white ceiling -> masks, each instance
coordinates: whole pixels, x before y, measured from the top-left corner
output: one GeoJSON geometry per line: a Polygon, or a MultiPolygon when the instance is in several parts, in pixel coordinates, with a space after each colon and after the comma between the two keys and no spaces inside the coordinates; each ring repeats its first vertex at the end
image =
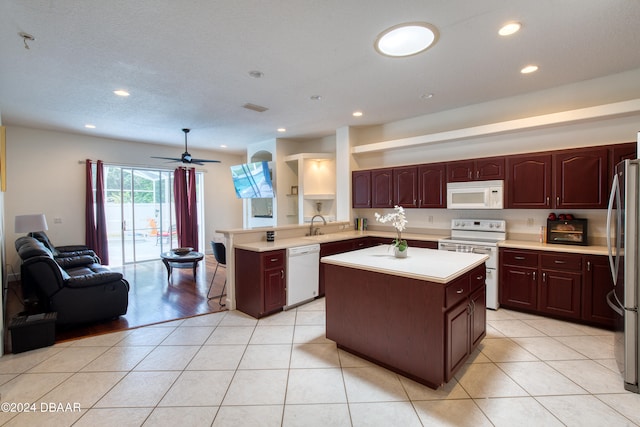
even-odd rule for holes
{"type": "Polygon", "coordinates": [[[3,124],[58,130],[134,141],[183,145],[182,127],[190,128],[189,145],[217,150],[224,143],[231,152],[244,152],[246,145],[278,137],[305,140],[334,134],[337,127],[379,124],[541,90],[640,68],[640,0],[331,0],[135,0],[0,0],[0,112],[3,124]],[[393,25],[410,21],[426,21],[438,27],[441,37],[435,46],[421,54],[407,58],[386,58],[374,52],[373,41],[380,32],[393,25]],[[522,21],[524,29],[508,39],[497,35],[498,27],[510,20],[522,21]],[[518,70],[529,63],[537,63],[541,70],[531,75],[521,75],[518,70]],[[262,114],[241,108],[248,102],[269,108],[262,114]],[[20,31],[32,34],[35,38],[25,50],[20,31]],[[130,90],[131,97],[121,99],[111,93],[116,89],[130,90]],[[265,74],[260,80],[248,76],[253,69],[265,74]],[[362,109],[364,117],[353,118],[351,112],[362,109]],[[430,100],[421,99],[423,93],[434,93],[430,100]],[[86,122],[98,126],[93,130],[84,129],[86,122]],[[281,126],[288,130],[281,135],[275,131],[281,126]],[[313,95],[323,96],[319,102],[309,99],[313,95]]]}

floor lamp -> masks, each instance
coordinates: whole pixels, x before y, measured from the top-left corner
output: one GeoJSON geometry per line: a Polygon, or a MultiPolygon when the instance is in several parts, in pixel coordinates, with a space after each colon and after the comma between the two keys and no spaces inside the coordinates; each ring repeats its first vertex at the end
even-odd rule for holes
{"type": "Polygon", "coordinates": [[[45,214],[32,214],[28,215],[19,215],[15,217],[15,233],[27,233],[30,235],[35,232],[42,232],[48,230],[45,214]]]}

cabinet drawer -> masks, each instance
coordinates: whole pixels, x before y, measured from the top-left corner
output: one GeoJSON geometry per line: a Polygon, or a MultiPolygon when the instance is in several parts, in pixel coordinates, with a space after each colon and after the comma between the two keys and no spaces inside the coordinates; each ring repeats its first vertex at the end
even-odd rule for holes
{"type": "Polygon", "coordinates": [[[582,258],[580,255],[564,254],[551,254],[543,253],[541,256],[541,267],[548,269],[555,269],[575,271],[581,271],[582,267],[582,258]]]}
{"type": "Polygon", "coordinates": [[[470,284],[469,291],[473,292],[477,289],[485,285],[486,281],[486,267],[483,265],[476,268],[470,273],[469,280],[470,284]]]}
{"type": "Polygon", "coordinates": [[[460,301],[469,297],[469,281],[466,277],[457,280],[446,287],[446,299],[445,303],[447,308],[452,307],[460,301]]]}
{"type": "Polygon", "coordinates": [[[538,254],[533,252],[506,250],[502,252],[501,257],[502,257],[501,262],[504,264],[514,265],[518,266],[537,267],[538,261],[538,254]]]}
{"type": "Polygon", "coordinates": [[[264,265],[264,269],[269,269],[273,268],[284,267],[285,261],[285,251],[275,251],[273,252],[267,252],[262,254],[262,257],[264,265]]]}

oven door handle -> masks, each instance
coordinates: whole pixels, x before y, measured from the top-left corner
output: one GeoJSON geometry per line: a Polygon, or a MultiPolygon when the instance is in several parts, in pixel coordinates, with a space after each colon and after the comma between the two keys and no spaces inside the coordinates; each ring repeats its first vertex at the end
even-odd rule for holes
{"type": "Polygon", "coordinates": [[[455,244],[444,243],[440,243],[440,247],[439,248],[440,250],[453,251],[457,251],[457,245],[455,244]]]}
{"type": "Polygon", "coordinates": [[[479,254],[491,255],[492,251],[492,249],[491,248],[481,247],[473,247],[471,251],[472,253],[479,254]]]}

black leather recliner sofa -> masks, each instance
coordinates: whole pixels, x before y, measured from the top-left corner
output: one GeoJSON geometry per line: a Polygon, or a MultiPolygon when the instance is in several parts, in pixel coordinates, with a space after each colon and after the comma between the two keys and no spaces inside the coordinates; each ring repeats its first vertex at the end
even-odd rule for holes
{"type": "Polygon", "coordinates": [[[33,237],[25,236],[17,239],[15,243],[16,250],[23,261],[21,268],[21,279],[24,293],[34,292],[43,310],[57,312],[57,324],[85,323],[114,318],[127,313],[129,284],[120,273],[111,271],[108,267],[100,265],[99,260],[91,251],[82,253],[85,249],[79,246],[65,255],[58,246],[57,257],[40,241],[33,237]]]}

